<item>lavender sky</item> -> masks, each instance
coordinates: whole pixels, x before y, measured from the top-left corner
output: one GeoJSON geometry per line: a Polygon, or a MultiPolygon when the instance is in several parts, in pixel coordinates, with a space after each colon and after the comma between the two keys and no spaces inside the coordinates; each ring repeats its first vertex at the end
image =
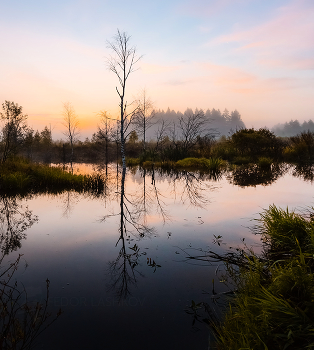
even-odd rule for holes
{"type": "Polygon", "coordinates": [[[187,107],[192,108],[238,110],[247,127],[273,126],[278,123],[296,119],[302,121],[314,118],[314,0],[167,0],[151,1],[51,0],[0,0],[0,102],[13,101],[23,106],[25,112],[29,117],[29,125],[40,130],[46,125],[51,125],[54,139],[62,136],[62,102],[71,102],[80,121],[82,140],[96,130],[98,120],[97,113],[101,110],[106,110],[113,116],[117,115],[119,101],[115,89],[118,83],[116,77],[107,69],[106,62],[109,52],[106,41],[112,39],[118,28],[131,36],[131,42],[143,57],[138,65],[139,69],[130,76],[127,87],[128,102],[133,101],[144,87],[157,108],[184,111],[187,107]]]}

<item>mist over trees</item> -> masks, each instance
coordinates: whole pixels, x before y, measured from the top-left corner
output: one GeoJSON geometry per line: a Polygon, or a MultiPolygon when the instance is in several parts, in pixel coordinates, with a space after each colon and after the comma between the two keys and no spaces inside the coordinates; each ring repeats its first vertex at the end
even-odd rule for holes
{"type": "MultiPolygon", "coordinates": [[[[156,135],[161,123],[164,122],[171,126],[179,124],[180,119],[184,118],[184,116],[193,114],[198,114],[200,113],[204,115],[204,119],[207,120],[208,127],[211,129],[212,134],[218,137],[223,135],[227,136],[240,129],[245,128],[245,125],[241,117],[240,113],[236,110],[230,112],[226,109],[222,112],[218,109],[208,109],[204,111],[200,109],[196,109],[194,111],[188,107],[184,113],[178,111],[170,110],[170,107],[165,111],[160,109],[155,111],[155,120],[159,121],[149,129],[147,133],[147,139],[156,139],[156,135]]],[[[177,129],[179,133],[180,132],[178,127],[177,129]]]]}
{"type": "Polygon", "coordinates": [[[309,131],[314,133],[314,122],[311,120],[307,121],[309,122],[304,121],[301,125],[298,120],[292,120],[289,122],[287,122],[283,124],[280,123],[276,125],[272,128],[272,130],[277,136],[286,137],[294,136],[301,133],[309,131]]]}

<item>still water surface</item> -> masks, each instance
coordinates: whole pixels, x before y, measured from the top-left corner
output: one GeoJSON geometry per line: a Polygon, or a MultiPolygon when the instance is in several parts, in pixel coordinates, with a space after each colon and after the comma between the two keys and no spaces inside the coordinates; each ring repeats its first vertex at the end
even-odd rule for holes
{"type": "MultiPolygon", "coordinates": [[[[212,288],[212,278],[216,279],[216,292],[225,291],[226,287],[219,283],[219,276],[215,275],[216,266],[186,263],[187,253],[192,254],[199,248],[221,251],[241,244],[244,237],[247,245],[259,251],[260,237],[253,235],[248,228],[253,225],[252,219],[257,218],[260,211],[273,203],[280,207],[301,208],[313,205],[313,186],[311,181],[305,181],[302,174],[298,177],[293,168],[286,169],[279,174],[263,180],[264,184],[253,181],[251,174],[226,173],[217,180],[189,172],[162,174],[139,170],[128,170],[124,185],[120,174],[113,165],[107,171],[107,181],[104,193],[92,197],[85,194],[66,192],[59,195],[40,195],[25,199],[14,199],[19,206],[19,213],[30,209],[33,223],[19,238],[21,247],[10,253],[6,259],[12,261],[21,253],[28,265],[26,269],[20,267],[14,278],[23,283],[31,300],[42,300],[45,296],[45,279],[50,279],[50,311],[56,313],[61,308],[64,314],[36,340],[36,349],[207,349],[209,333],[205,325],[200,324],[192,327],[192,319],[184,310],[193,300],[209,302],[212,288]],[[221,235],[224,243],[219,247],[213,243],[215,236],[221,235]]],[[[76,165],[79,172],[97,172],[96,166],[76,165]]]]}

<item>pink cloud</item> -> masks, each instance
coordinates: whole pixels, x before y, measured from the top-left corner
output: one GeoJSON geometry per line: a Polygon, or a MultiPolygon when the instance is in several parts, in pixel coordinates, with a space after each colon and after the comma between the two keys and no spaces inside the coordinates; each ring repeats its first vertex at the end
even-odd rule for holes
{"type": "Polygon", "coordinates": [[[242,69],[226,66],[214,64],[207,62],[202,62],[197,64],[199,73],[203,72],[203,77],[199,79],[204,83],[210,84],[215,87],[223,90],[227,94],[231,93],[251,95],[271,95],[275,93],[282,93],[289,90],[307,89],[311,87],[313,83],[313,79],[310,78],[306,79],[297,78],[286,76],[271,78],[264,78],[261,76],[256,75],[242,69]]]}
{"type": "MultiPolygon", "coordinates": [[[[310,53],[311,57],[314,47],[314,20],[314,2],[305,0],[295,0],[288,5],[278,9],[274,17],[267,22],[245,30],[237,30],[229,34],[220,36],[213,40],[210,44],[215,44],[234,43],[238,44],[237,50],[238,52],[251,50],[255,55],[259,63],[265,64],[298,67],[298,61],[300,57],[310,53]]],[[[305,69],[311,69],[313,59],[310,58],[303,61],[301,66],[305,69]]]]}
{"type": "Polygon", "coordinates": [[[211,75],[214,82],[219,85],[247,84],[250,84],[254,82],[258,79],[256,75],[252,74],[241,69],[227,66],[219,65],[207,62],[197,64],[200,71],[204,70],[211,75]]]}

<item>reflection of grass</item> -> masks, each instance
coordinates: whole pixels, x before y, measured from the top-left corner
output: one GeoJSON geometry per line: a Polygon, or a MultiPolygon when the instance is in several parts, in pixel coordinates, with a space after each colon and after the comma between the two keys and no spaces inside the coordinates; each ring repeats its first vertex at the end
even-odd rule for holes
{"type": "Polygon", "coordinates": [[[314,276],[313,272],[314,232],[314,221],[297,213],[271,206],[262,213],[256,229],[262,234],[265,247],[264,257],[258,257],[241,251],[243,264],[233,269],[231,265],[227,265],[228,274],[235,281],[237,290],[222,323],[214,326],[215,331],[218,342],[217,349],[279,349],[314,349],[314,276]]]}
{"type": "Polygon", "coordinates": [[[0,180],[0,191],[6,192],[41,191],[50,191],[75,190],[80,191],[103,188],[103,182],[99,175],[76,175],[69,172],[65,171],[59,167],[53,167],[46,165],[33,163],[21,158],[10,160],[1,165],[0,180]]]}
{"type": "MultiPolygon", "coordinates": [[[[18,268],[22,254],[15,261],[8,266],[1,266],[0,279],[0,302],[1,306],[0,319],[0,327],[1,331],[0,338],[0,348],[13,350],[22,349],[31,349],[35,344],[37,337],[61,315],[61,309],[56,315],[51,317],[51,315],[48,311],[49,295],[49,287],[50,281],[46,279],[46,294],[44,302],[31,303],[27,295],[25,288],[20,289],[20,285],[14,280],[14,273],[18,268]]],[[[0,266],[3,261],[4,255],[0,260],[0,266]]]]}
{"type": "Polygon", "coordinates": [[[248,164],[252,162],[252,159],[250,157],[246,156],[237,156],[236,158],[235,156],[233,160],[232,160],[234,164],[241,165],[248,164]]]}

